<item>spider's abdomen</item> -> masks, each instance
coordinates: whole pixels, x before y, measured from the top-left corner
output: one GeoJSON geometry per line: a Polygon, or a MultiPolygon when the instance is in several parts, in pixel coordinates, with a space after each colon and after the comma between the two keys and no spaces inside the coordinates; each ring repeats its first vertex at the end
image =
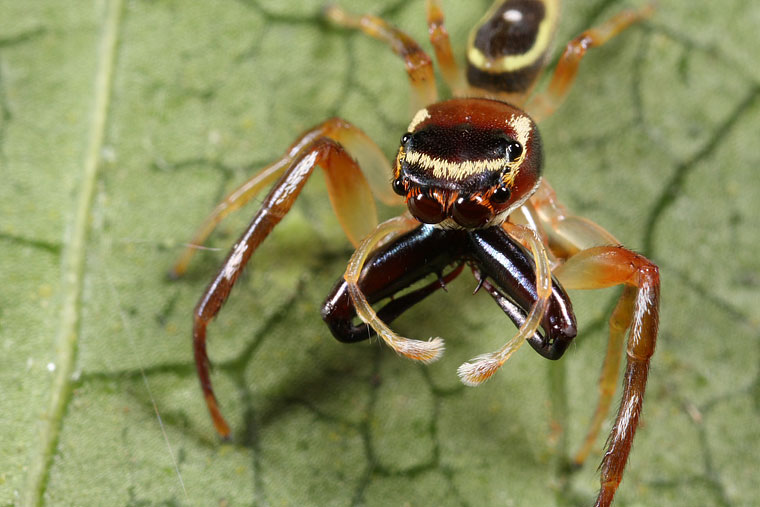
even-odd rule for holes
{"type": "Polygon", "coordinates": [[[470,33],[467,54],[467,80],[473,86],[487,90],[523,94],[531,88],[543,66],[556,26],[559,13],[559,0],[498,0],[470,33]]]}

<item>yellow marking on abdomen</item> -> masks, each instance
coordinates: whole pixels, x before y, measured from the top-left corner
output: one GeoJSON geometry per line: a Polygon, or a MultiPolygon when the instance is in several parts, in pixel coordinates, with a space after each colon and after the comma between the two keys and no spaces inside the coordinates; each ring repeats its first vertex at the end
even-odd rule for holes
{"type": "Polygon", "coordinates": [[[494,59],[487,56],[474,45],[475,37],[479,28],[494,15],[496,11],[504,2],[500,0],[495,2],[478,24],[471,32],[468,41],[468,47],[467,56],[469,63],[481,71],[496,74],[515,71],[529,67],[542,57],[548,49],[559,18],[560,0],[543,0],[545,7],[545,16],[539,25],[538,32],[535,42],[526,53],[506,56],[494,59]]]}

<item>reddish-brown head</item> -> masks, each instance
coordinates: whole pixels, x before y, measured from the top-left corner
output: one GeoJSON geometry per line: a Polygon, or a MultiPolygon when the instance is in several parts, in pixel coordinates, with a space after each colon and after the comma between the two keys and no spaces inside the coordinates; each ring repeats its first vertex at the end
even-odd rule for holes
{"type": "Polygon", "coordinates": [[[522,110],[495,100],[470,98],[449,100],[432,105],[416,114],[401,142],[395,165],[393,187],[396,193],[405,196],[410,212],[421,222],[450,227],[477,228],[500,224],[535,191],[540,180],[542,156],[540,139],[536,125],[522,110]]]}

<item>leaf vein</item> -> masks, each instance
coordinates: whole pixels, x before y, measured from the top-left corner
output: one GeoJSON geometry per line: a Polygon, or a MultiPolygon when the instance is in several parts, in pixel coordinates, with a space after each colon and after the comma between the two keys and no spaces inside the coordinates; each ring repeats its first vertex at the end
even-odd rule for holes
{"type": "Polygon", "coordinates": [[[41,504],[59,436],[63,418],[71,394],[72,376],[78,343],[85,256],[90,217],[108,115],[123,5],[122,0],[112,0],[105,5],[103,28],[98,40],[97,66],[95,75],[92,117],[83,166],[82,181],[71,226],[67,229],[62,266],[62,303],[59,326],[55,339],[55,358],[56,372],[50,391],[50,398],[47,410],[41,417],[38,444],[31,457],[26,486],[21,504],[29,506],[41,504]]]}

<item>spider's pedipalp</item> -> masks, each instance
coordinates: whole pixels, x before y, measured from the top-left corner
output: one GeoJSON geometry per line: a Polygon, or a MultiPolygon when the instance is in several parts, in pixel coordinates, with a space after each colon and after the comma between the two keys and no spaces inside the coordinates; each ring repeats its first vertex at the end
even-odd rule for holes
{"type": "Polygon", "coordinates": [[[516,335],[499,350],[491,353],[479,356],[463,364],[458,368],[457,372],[464,385],[475,386],[489,379],[525,341],[533,336],[541,325],[545,314],[549,306],[549,301],[552,294],[552,282],[547,255],[543,245],[534,232],[526,228],[505,223],[505,227],[511,235],[527,242],[533,255],[536,275],[536,298],[516,335]]]}
{"type": "Polygon", "coordinates": [[[385,343],[397,353],[410,359],[426,363],[438,360],[444,352],[444,341],[440,338],[433,338],[428,341],[415,340],[403,337],[392,331],[376,314],[359,287],[360,277],[368,257],[381,241],[391,239],[414,227],[418,224],[408,216],[403,216],[394,218],[382,223],[369,235],[365,238],[352,256],[345,273],[344,278],[348,284],[348,290],[357,314],[363,322],[370,326],[385,343]]]}

